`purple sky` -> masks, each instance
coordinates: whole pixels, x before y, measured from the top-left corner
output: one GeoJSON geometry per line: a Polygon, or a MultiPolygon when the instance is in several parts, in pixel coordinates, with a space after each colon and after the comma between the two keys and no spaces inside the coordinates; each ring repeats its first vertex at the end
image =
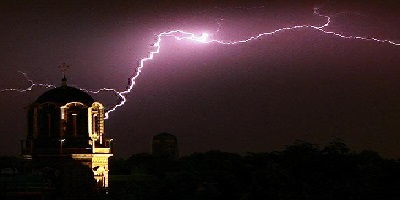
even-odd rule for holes
{"type": "MultiPolygon", "coordinates": [[[[342,39],[310,29],[299,29],[284,32],[239,45],[201,44],[188,41],[179,41],[164,37],[160,54],[147,63],[125,105],[112,113],[106,123],[106,133],[116,140],[116,156],[126,156],[136,153],[150,151],[151,136],[165,131],[177,135],[181,154],[214,149],[233,152],[265,151],[278,150],[298,139],[324,145],[335,136],[342,137],[351,148],[356,150],[369,149],[375,150],[388,157],[400,158],[400,50],[400,46],[357,40],[342,39]]],[[[106,87],[124,91],[129,76],[133,73],[138,61],[155,48],[150,46],[160,32],[179,29],[200,34],[204,31],[211,33],[215,39],[227,41],[238,40],[279,28],[305,24],[322,25],[326,21],[313,15],[313,7],[318,6],[323,14],[334,15],[329,30],[347,35],[370,36],[400,42],[400,8],[396,3],[388,4],[371,1],[360,3],[301,3],[262,1],[237,1],[233,3],[205,1],[198,3],[185,3],[186,1],[159,1],[153,4],[122,1],[98,5],[95,1],[74,2],[44,1],[16,1],[9,0],[0,2],[0,88],[25,88],[29,85],[18,70],[25,71],[35,82],[59,84],[61,74],[57,68],[63,61],[71,66],[67,74],[69,84],[89,89],[106,87]]],[[[0,123],[0,154],[14,155],[19,153],[18,140],[24,138],[26,127],[26,112],[25,107],[47,89],[37,88],[29,93],[6,92],[0,93],[0,104],[2,112],[0,123]]],[[[110,92],[92,96],[107,105],[113,104],[117,99],[110,92]]]]}

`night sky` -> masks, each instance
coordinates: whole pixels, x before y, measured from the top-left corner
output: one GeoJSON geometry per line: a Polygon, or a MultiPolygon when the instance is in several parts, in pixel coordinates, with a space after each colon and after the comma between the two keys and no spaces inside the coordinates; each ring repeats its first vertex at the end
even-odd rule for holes
{"type": "MultiPolygon", "coordinates": [[[[115,139],[116,156],[128,156],[135,153],[150,152],[151,136],[163,132],[168,132],[177,136],[181,155],[210,150],[217,150],[241,153],[278,150],[298,139],[325,146],[333,137],[341,137],[353,150],[372,149],[389,158],[400,158],[400,46],[370,41],[343,39],[308,28],[286,31],[242,44],[233,45],[207,44],[163,38],[160,54],[156,55],[154,60],[147,62],[132,92],[127,95],[128,102],[111,114],[106,123],[106,134],[115,139]]],[[[313,15],[313,8],[318,6],[320,13],[332,16],[332,21],[327,30],[347,35],[368,36],[400,42],[400,8],[395,1],[391,3],[376,1],[355,1],[351,3],[279,1],[137,1],[116,1],[100,4],[96,1],[28,1],[0,0],[0,89],[11,88],[24,89],[30,85],[18,70],[25,72],[37,83],[61,84],[61,74],[57,66],[64,62],[71,66],[67,72],[68,84],[87,89],[114,88],[121,91],[125,89],[128,79],[135,71],[138,61],[155,48],[151,46],[160,32],[179,29],[199,34],[207,31],[215,39],[227,41],[241,40],[262,33],[285,27],[307,24],[321,26],[326,19],[313,15]]],[[[26,107],[47,89],[35,88],[27,93],[9,92],[0,93],[1,116],[0,121],[0,154],[19,155],[19,140],[25,138],[26,126],[26,107]]],[[[113,93],[105,92],[92,96],[109,107],[119,101],[113,93]]]]}

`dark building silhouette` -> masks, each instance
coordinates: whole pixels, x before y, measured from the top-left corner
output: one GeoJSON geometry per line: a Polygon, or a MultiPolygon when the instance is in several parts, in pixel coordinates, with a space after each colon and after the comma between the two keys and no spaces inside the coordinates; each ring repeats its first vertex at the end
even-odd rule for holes
{"type": "Polygon", "coordinates": [[[26,139],[21,141],[21,154],[25,160],[31,160],[47,162],[60,162],[60,159],[78,161],[92,170],[95,179],[99,188],[108,188],[108,158],[113,155],[111,151],[111,139],[104,138],[104,120],[105,112],[104,107],[101,103],[97,102],[87,93],[79,89],[67,85],[67,80],[64,75],[61,86],[50,90],[42,94],[36,101],[29,105],[27,113],[28,123],[28,127],[26,139]]]}
{"type": "Polygon", "coordinates": [[[153,136],[152,147],[152,154],[155,156],[160,157],[164,157],[168,158],[175,159],[179,157],[178,148],[177,137],[171,134],[165,132],[160,134],[153,136]]]}

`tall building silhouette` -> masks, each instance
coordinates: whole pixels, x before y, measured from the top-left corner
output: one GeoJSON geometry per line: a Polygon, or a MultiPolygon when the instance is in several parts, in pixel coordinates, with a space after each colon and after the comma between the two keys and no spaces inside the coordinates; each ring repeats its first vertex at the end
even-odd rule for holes
{"type": "Polygon", "coordinates": [[[152,153],[154,156],[174,159],[179,158],[177,137],[174,135],[165,132],[160,134],[153,136],[152,147],[152,153]]]}
{"type": "Polygon", "coordinates": [[[109,157],[113,155],[111,149],[111,145],[112,139],[105,138],[104,119],[104,107],[100,102],[96,102],[89,94],[79,89],[67,85],[67,80],[64,75],[61,86],[50,90],[39,96],[36,101],[29,105],[27,114],[28,120],[28,128],[25,140],[21,140],[21,153],[24,159],[29,160],[46,160],[50,162],[65,158],[71,158],[78,161],[92,169],[98,188],[108,188],[108,174],[109,170],[108,161],[109,157]]]}

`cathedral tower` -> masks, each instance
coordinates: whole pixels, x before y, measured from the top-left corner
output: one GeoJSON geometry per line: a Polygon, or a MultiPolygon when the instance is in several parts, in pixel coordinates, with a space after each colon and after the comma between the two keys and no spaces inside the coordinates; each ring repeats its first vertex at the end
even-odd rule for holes
{"type": "Polygon", "coordinates": [[[112,155],[111,145],[112,139],[105,138],[104,120],[105,108],[101,103],[97,102],[87,93],[77,88],[68,86],[64,75],[61,86],[50,90],[42,94],[36,101],[29,105],[27,114],[28,120],[28,127],[26,139],[21,142],[21,154],[26,159],[35,159],[43,157],[50,158],[57,158],[68,157],[79,161],[92,169],[98,187],[103,188],[108,188],[108,160],[112,155]]]}

